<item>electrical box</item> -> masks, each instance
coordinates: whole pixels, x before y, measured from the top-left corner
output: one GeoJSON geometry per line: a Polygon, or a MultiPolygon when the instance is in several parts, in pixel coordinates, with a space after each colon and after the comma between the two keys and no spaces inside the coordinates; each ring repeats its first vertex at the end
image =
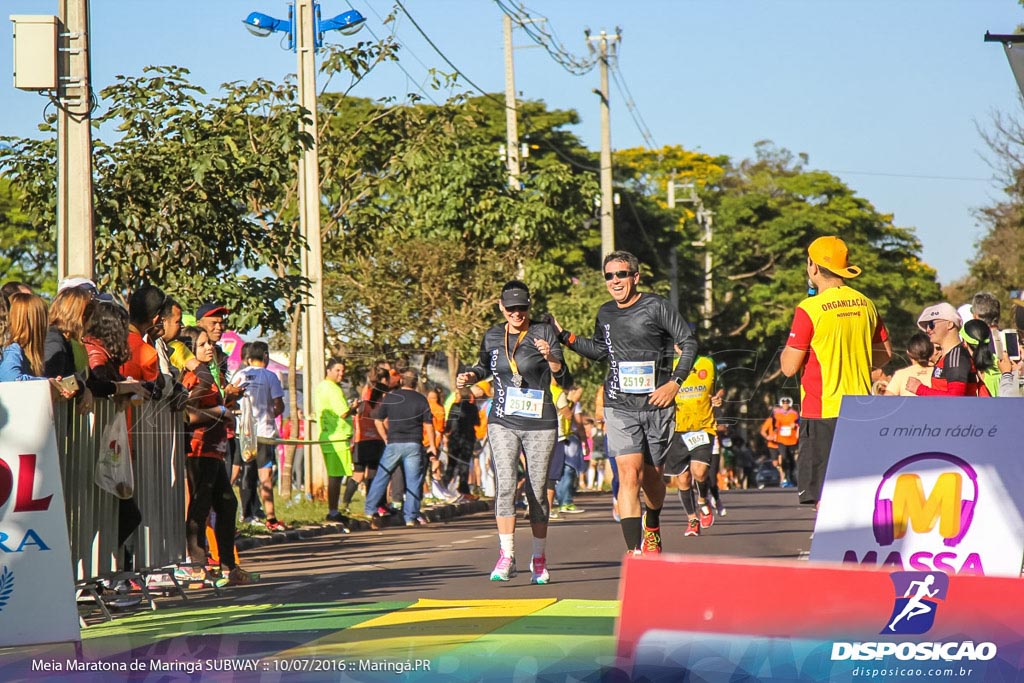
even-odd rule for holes
{"type": "Polygon", "coordinates": [[[14,25],[14,84],[16,88],[27,90],[56,90],[58,85],[58,20],[56,16],[48,15],[11,15],[10,19],[14,25]]]}

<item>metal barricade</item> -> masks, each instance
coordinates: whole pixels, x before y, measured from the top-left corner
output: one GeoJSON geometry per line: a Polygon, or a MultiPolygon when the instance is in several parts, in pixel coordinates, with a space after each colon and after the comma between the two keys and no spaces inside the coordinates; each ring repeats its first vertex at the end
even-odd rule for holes
{"type": "MultiPolygon", "coordinates": [[[[54,407],[55,430],[59,452],[73,568],[77,580],[108,575],[123,569],[123,552],[117,547],[119,499],[95,485],[95,472],[104,430],[115,417],[117,408],[112,400],[96,399],[91,413],[80,416],[68,402],[57,402],[54,407]]],[[[134,550],[134,567],[138,569],[168,565],[183,559],[185,543],[185,484],[182,446],[181,413],[170,410],[164,403],[147,403],[132,407],[130,424],[135,482],[135,500],[142,513],[142,524],[126,545],[134,550]]]]}
{"type": "Polygon", "coordinates": [[[142,514],[142,522],[135,535],[135,568],[159,567],[182,561],[185,553],[186,480],[184,471],[183,424],[181,413],[169,409],[165,403],[147,403],[133,408],[133,422],[131,430],[135,472],[135,498],[142,514]]]}

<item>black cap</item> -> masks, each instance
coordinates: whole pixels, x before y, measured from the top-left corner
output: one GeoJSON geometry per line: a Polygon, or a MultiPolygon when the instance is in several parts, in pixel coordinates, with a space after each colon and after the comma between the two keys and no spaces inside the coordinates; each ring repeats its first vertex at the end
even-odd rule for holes
{"type": "Polygon", "coordinates": [[[530,306],[530,296],[527,290],[519,288],[512,288],[502,292],[500,300],[503,306],[507,308],[517,306],[530,306]]]}
{"type": "Polygon", "coordinates": [[[222,316],[230,313],[230,310],[226,307],[220,304],[209,302],[202,305],[197,309],[196,316],[197,320],[210,315],[218,315],[222,316]]]}

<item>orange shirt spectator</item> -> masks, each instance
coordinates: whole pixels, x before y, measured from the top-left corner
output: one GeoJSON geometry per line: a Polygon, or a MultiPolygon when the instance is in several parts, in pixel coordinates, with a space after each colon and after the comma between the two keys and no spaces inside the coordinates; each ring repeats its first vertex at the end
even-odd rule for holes
{"type": "Polygon", "coordinates": [[[141,332],[133,325],[129,325],[128,345],[131,353],[130,358],[121,366],[120,371],[123,376],[132,378],[141,381],[156,381],[159,375],[159,358],[156,350],[144,341],[141,332]]]}

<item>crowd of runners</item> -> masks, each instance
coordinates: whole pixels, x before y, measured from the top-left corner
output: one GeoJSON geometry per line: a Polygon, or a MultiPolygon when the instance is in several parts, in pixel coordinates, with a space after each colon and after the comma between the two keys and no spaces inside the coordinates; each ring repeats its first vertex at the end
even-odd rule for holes
{"type": "MultiPolygon", "coordinates": [[[[800,376],[799,412],[790,396],[780,396],[759,429],[767,451],[759,459],[750,436],[719,420],[724,392],[716,375],[718,368],[689,325],[664,297],[640,290],[640,265],[634,255],[619,250],[604,257],[603,272],[610,300],[598,307],[592,332],[567,330],[552,316],[532,312],[529,286],[514,279],[495,292],[503,320],[484,333],[475,363],[459,370],[452,393],[436,385],[422,387],[420,374],[405,362],[376,362],[351,383],[344,358],[327,359],[326,376],[314,395],[316,434],[327,472],[328,521],[345,523],[357,491],[365,492],[361,512],[379,529],[385,516],[400,513],[408,527],[424,525],[423,497],[449,502],[493,495],[499,548],[490,580],[507,582],[518,572],[514,530],[522,508],[532,535],[528,566],[532,583],[550,582],[547,541],[550,519],[579,511],[573,493],[611,480],[614,517],[620,527],[627,555],[661,553],[661,512],[671,483],[687,516],[683,536],[698,536],[726,512],[719,487],[796,487],[801,504],[818,505],[842,396],[886,393],[892,395],[1021,396],[1022,362],[1017,336],[1024,325],[1024,298],[1014,308],[1015,330],[999,330],[999,300],[983,291],[959,311],[947,302],[925,307],[918,320],[919,332],[905,342],[911,365],[888,376],[882,370],[893,354],[888,332],[872,301],[846,283],[860,274],[840,237],[817,238],[807,249],[808,296],[797,305],[779,366],[784,376],[800,376]],[[607,375],[596,396],[594,415],[585,416],[571,370],[575,354],[607,366],[607,375]]],[[[51,305],[19,283],[5,284],[0,315],[0,381],[50,378],[55,400],[74,400],[86,412],[94,396],[111,396],[122,403],[157,398],[174,402],[186,417],[188,507],[187,541],[191,562],[201,567],[217,556],[226,584],[248,583],[254,578],[238,566],[233,548],[239,511],[233,486],[240,486],[243,521],[262,521],[272,532],[285,527],[275,516],[273,484],[284,405],[281,380],[267,368],[270,358],[266,342],[250,342],[243,349],[244,367],[230,374],[219,342],[229,310],[216,303],[201,305],[183,329],[183,308],[156,287],[141,287],[124,306],[97,291],[91,280],[65,280],[51,305]]],[[[140,522],[131,499],[122,502],[119,536],[126,539],[140,522]]]]}

